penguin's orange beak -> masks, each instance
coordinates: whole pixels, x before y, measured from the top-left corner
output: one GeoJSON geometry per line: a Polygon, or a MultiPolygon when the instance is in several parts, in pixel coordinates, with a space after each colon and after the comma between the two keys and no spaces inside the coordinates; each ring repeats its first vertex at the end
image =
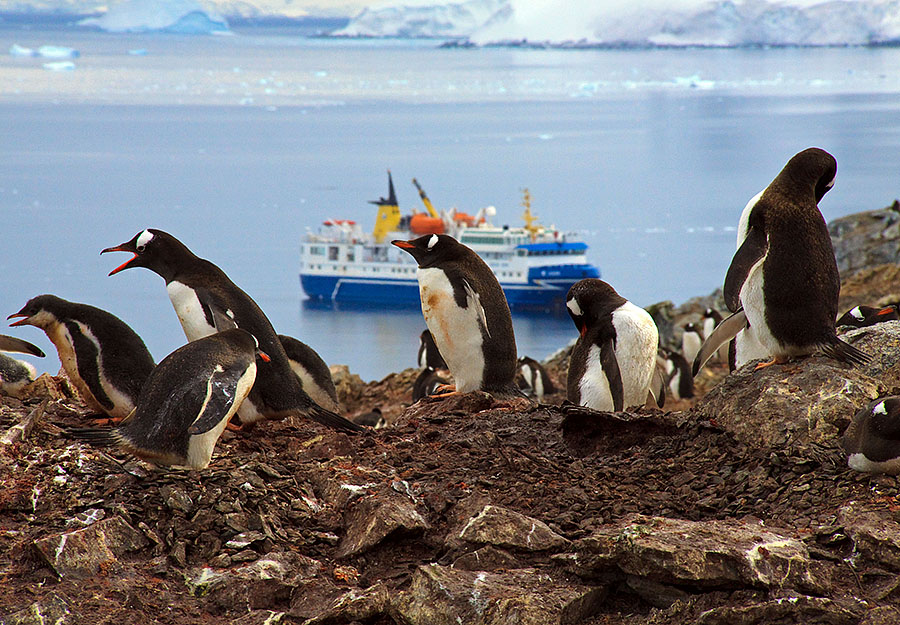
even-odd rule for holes
{"type": "Polygon", "coordinates": [[[390,243],[395,246],[402,249],[413,249],[415,246],[408,241],[399,240],[395,240],[390,243]]]}
{"type": "Polygon", "coordinates": [[[270,356],[266,353],[262,351],[257,351],[257,356],[265,362],[270,362],[271,360],[270,356]]]}
{"type": "Polygon", "coordinates": [[[128,242],[120,245],[104,249],[100,253],[101,255],[105,253],[122,251],[123,252],[132,252],[133,257],[111,271],[107,276],[112,276],[129,267],[129,265],[139,256],[134,250],[130,248],[128,242]]]}
{"type": "Polygon", "coordinates": [[[895,309],[894,308],[889,306],[889,307],[884,308],[876,313],[876,316],[880,316],[894,313],[895,309]]]}
{"type": "Polygon", "coordinates": [[[14,327],[19,326],[28,325],[28,319],[29,315],[19,312],[20,313],[15,313],[8,316],[7,319],[11,319],[20,317],[23,318],[19,320],[10,324],[10,327],[14,327]]]}

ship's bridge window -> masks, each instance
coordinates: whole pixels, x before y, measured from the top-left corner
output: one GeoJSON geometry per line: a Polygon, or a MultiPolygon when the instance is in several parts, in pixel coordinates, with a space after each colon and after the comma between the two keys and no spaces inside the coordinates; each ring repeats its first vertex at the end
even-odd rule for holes
{"type": "Polygon", "coordinates": [[[312,255],[316,255],[320,256],[324,255],[325,251],[323,246],[310,246],[309,249],[309,253],[312,255]]]}
{"type": "Polygon", "coordinates": [[[354,262],[355,260],[355,253],[353,249],[349,249],[347,253],[347,261],[350,262],[354,262]]]}
{"type": "Polygon", "coordinates": [[[330,261],[334,261],[338,260],[339,248],[336,246],[329,246],[328,251],[328,258],[330,261]]]}

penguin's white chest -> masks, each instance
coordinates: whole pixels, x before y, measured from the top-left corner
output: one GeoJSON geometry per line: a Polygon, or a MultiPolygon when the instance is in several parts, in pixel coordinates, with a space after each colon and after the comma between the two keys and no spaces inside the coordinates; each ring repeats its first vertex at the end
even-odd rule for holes
{"type": "Polygon", "coordinates": [[[592,344],[588,351],[584,374],[579,385],[580,395],[580,404],[596,410],[610,412],[614,410],[614,402],[607,377],[601,363],[601,354],[600,347],[592,344]]]}
{"type": "Polygon", "coordinates": [[[848,466],[853,469],[860,472],[873,473],[900,474],[900,457],[885,461],[875,461],[869,460],[861,451],[848,455],[848,466]]]}
{"type": "Polygon", "coordinates": [[[455,301],[453,288],[445,272],[438,268],[419,268],[417,272],[423,316],[441,354],[447,363],[459,392],[469,392],[480,389],[482,384],[485,362],[482,346],[482,326],[485,322],[484,312],[479,301],[473,296],[467,297],[467,308],[462,308],[455,301]]]}
{"type": "Polygon", "coordinates": [[[658,348],[658,330],[651,316],[643,309],[629,302],[627,302],[613,312],[613,323],[617,335],[616,356],[623,382],[624,407],[642,405],[646,402],[655,365],[658,348]]]}
{"type": "Polygon", "coordinates": [[[208,322],[202,306],[194,290],[179,282],[173,281],[166,284],[166,289],[188,341],[193,341],[216,333],[216,328],[208,322]]]}
{"type": "Polygon", "coordinates": [[[765,356],[760,355],[756,357],[762,357],[780,354],[784,351],[783,346],[772,334],[768,326],[766,318],[766,306],[764,288],[763,266],[768,254],[767,251],[760,260],[753,265],[740,291],[740,300],[749,323],[752,329],[757,346],[762,349],[753,351],[763,352],[765,356]]]}
{"type": "Polygon", "coordinates": [[[695,332],[687,331],[683,333],[682,342],[682,352],[685,359],[690,363],[692,363],[700,350],[702,343],[701,337],[695,332]]]}

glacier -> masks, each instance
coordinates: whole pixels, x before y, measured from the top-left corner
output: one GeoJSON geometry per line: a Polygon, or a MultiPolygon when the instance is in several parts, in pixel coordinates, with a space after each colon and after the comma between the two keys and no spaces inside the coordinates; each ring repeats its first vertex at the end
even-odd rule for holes
{"type": "Polygon", "coordinates": [[[111,6],[105,14],[81,20],[79,24],[85,26],[94,26],[108,32],[122,33],[127,32],[163,32],[183,34],[203,34],[224,33],[229,31],[228,23],[224,18],[212,9],[205,8],[196,0],[125,0],[124,2],[111,6]]]}
{"type": "Polygon", "coordinates": [[[385,3],[364,9],[335,35],[377,37],[425,37],[463,39],[475,45],[521,45],[563,47],[599,46],[612,47],[675,47],[812,46],[880,45],[900,43],[900,0],[604,0],[465,0],[437,3],[426,0],[406,0],[399,3],[385,3]]]}

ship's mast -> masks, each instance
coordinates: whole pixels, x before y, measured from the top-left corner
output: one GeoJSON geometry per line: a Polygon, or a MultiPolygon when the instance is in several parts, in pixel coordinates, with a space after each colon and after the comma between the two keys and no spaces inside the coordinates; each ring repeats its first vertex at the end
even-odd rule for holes
{"type": "Polygon", "coordinates": [[[537,217],[531,213],[531,195],[529,190],[526,187],[523,191],[523,199],[521,204],[525,209],[522,215],[525,224],[524,228],[529,234],[532,242],[535,241],[542,228],[537,222],[537,217]]]}
{"type": "Polygon", "coordinates": [[[418,182],[414,177],[412,180],[412,182],[417,189],[421,199],[426,209],[431,217],[436,218],[440,218],[440,216],[434,208],[430,200],[418,182]]]}

